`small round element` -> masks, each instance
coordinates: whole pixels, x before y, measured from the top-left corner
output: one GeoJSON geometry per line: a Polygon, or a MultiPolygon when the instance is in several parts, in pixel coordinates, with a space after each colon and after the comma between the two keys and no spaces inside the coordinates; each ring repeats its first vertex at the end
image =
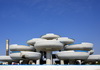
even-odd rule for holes
{"type": "Polygon", "coordinates": [[[49,40],[55,39],[60,37],[60,36],[52,33],[48,33],[50,34],[43,35],[41,38],[49,40]]]}
{"type": "Polygon", "coordinates": [[[74,43],[74,40],[67,37],[61,37],[57,39],[59,40],[57,41],[59,41],[64,44],[70,44],[74,43]]]}
{"type": "Polygon", "coordinates": [[[94,52],[94,50],[87,51],[90,53],[91,56],[94,52]]]}

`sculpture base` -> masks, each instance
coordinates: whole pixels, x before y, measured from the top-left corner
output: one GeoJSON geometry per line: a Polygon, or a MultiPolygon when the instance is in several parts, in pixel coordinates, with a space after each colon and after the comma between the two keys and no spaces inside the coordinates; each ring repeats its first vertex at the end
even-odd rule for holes
{"type": "Polygon", "coordinates": [[[0,65],[0,70],[100,70],[100,65],[0,65]]]}

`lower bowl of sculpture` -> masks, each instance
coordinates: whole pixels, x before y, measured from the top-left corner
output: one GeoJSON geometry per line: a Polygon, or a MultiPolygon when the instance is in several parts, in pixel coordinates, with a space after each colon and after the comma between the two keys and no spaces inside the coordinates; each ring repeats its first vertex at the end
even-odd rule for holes
{"type": "Polygon", "coordinates": [[[88,61],[100,61],[100,55],[90,55],[87,60],[88,61]]]}
{"type": "Polygon", "coordinates": [[[9,62],[15,61],[9,56],[0,56],[0,61],[9,62]]]}
{"type": "Polygon", "coordinates": [[[78,59],[83,60],[87,59],[89,57],[89,53],[85,52],[80,52],[68,51],[61,51],[63,52],[59,52],[56,54],[59,59],[64,60],[73,60],[77,59],[78,61],[78,59]]]}
{"type": "Polygon", "coordinates": [[[21,51],[21,56],[27,59],[29,59],[36,60],[41,58],[41,54],[38,52],[27,52],[21,51]]]}
{"type": "Polygon", "coordinates": [[[26,59],[30,59],[35,60],[40,59],[41,55],[40,53],[36,52],[30,52],[26,51],[28,52],[24,51],[19,52],[21,53],[14,53],[10,54],[10,57],[15,60],[26,59]]]}

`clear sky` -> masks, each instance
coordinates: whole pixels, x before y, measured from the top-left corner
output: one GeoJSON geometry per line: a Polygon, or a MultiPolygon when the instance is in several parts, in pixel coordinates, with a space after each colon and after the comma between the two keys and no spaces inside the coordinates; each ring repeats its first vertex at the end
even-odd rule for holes
{"type": "Polygon", "coordinates": [[[39,37],[47,33],[53,33],[57,34],[61,36],[67,37],[75,39],[75,43],[88,42],[90,42],[94,44],[94,48],[95,52],[94,54],[100,54],[100,0],[0,0],[0,55],[4,55],[5,53],[5,41],[6,39],[10,39],[10,44],[28,45],[26,43],[26,41],[30,39],[39,37]]]}

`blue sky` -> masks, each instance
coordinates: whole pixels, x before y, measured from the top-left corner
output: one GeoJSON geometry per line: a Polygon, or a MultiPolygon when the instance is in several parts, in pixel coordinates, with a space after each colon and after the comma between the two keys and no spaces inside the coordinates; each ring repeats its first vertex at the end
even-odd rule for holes
{"type": "Polygon", "coordinates": [[[26,42],[28,40],[32,38],[36,38],[47,33],[53,33],[57,34],[61,36],[67,37],[75,39],[75,43],[88,42],[90,42],[94,44],[94,48],[95,52],[94,54],[100,54],[100,17],[100,0],[0,0],[0,55],[4,55],[5,53],[5,41],[6,39],[10,39],[10,44],[16,44],[27,45],[26,42]]]}

